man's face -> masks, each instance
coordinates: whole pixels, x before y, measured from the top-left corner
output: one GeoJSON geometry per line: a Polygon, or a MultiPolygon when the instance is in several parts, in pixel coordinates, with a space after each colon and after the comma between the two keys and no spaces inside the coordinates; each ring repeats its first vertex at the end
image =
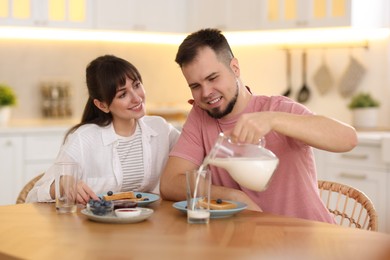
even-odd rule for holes
{"type": "Polygon", "coordinates": [[[235,59],[233,59],[229,67],[227,66],[218,59],[214,51],[210,47],[206,47],[199,50],[197,55],[193,61],[182,66],[182,71],[191,90],[195,103],[201,108],[208,112],[211,117],[217,118],[221,118],[227,115],[232,111],[237,100],[239,90],[237,80],[237,76],[234,71],[239,69],[236,66],[235,59]]]}

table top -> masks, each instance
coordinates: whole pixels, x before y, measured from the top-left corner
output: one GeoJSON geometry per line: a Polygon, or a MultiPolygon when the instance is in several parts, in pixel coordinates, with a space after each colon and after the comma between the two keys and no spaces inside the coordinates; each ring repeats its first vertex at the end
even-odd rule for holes
{"type": "Polygon", "coordinates": [[[245,210],[231,217],[222,219],[211,219],[209,224],[187,224],[186,215],[172,207],[173,201],[158,201],[149,205],[155,211],[151,217],[140,223],[122,224],[101,223],[91,221],[79,211],[74,214],[57,214],[53,203],[20,204],[0,207],[0,259],[8,259],[107,259],[162,259],[182,256],[189,259],[266,259],[310,259],[390,259],[390,235],[382,233],[337,226],[329,224],[245,210]]]}

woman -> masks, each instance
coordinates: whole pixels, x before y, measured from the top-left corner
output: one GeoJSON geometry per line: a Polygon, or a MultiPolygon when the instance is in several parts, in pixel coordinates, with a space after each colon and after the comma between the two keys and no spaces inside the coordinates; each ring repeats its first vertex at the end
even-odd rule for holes
{"type": "MultiPolygon", "coordinates": [[[[56,160],[58,162],[74,161],[80,165],[83,175],[82,179],[78,184],[78,203],[86,204],[91,199],[98,199],[97,194],[104,194],[108,191],[135,191],[159,193],[159,180],[169,152],[179,137],[179,131],[161,117],[151,116],[145,116],[145,93],[141,76],[136,67],[127,61],[111,55],[106,55],[97,58],[90,63],[86,70],[86,78],[89,95],[83,114],[81,122],[70,129],[66,135],[64,143],[56,160]]],[[[27,197],[26,202],[44,202],[51,201],[55,198],[54,183],[55,173],[53,165],[36,184],[27,197]]]]}

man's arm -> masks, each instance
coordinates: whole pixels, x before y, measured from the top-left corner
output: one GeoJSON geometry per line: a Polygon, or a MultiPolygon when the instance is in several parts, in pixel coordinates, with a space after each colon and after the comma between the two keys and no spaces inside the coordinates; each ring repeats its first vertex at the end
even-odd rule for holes
{"type": "Polygon", "coordinates": [[[258,112],[245,114],[241,116],[233,130],[231,131],[231,135],[237,137],[241,142],[258,143],[259,138],[265,135],[270,131],[275,131],[281,134],[301,141],[313,147],[324,150],[334,152],[345,152],[354,148],[357,144],[357,137],[355,129],[348,125],[333,119],[324,116],[316,115],[299,115],[281,112],[258,112]]]}
{"type": "MultiPolygon", "coordinates": [[[[181,201],[186,200],[186,181],[185,172],[189,170],[193,170],[198,168],[198,166],[187,160],[177,157],[170,156],[169,158],[164,171],[161,177],[160,182],[160,191],[162,198],[166,200],[177,201],[181,201]]],[[[253,202],[243,191],[225,187],[212,185],[211,192],[211,198],[215,199],[220,198],[226,200],[232,200],[242,202],[248,205],[248,209],[252,210],[261,211],[258,205],[253,202]]]]}

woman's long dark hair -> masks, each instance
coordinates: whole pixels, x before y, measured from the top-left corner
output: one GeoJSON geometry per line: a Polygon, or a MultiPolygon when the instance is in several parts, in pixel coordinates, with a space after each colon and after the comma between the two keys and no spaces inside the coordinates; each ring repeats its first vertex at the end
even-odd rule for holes
{"type": "Polygon", "coordinates": [[[85,124],[92,123],[101,126],[108,126],[112,121],[112,114],[101,111],[94,103],[94,99],[104,102],[109,106],[112,102],[116,94],[118,88],[124,86],[126,83],[126,79],[128,78],[134,81],[140,81],[142,84],[142,78],[137,68],[128,61],[112,55],[104,55],[93,60],[86,68],[86,81],[89,97],[84,109],[81,122],[71,128],[66,134],[64,140],[66,140],[67,136],[81,126],[85,124]]]}

